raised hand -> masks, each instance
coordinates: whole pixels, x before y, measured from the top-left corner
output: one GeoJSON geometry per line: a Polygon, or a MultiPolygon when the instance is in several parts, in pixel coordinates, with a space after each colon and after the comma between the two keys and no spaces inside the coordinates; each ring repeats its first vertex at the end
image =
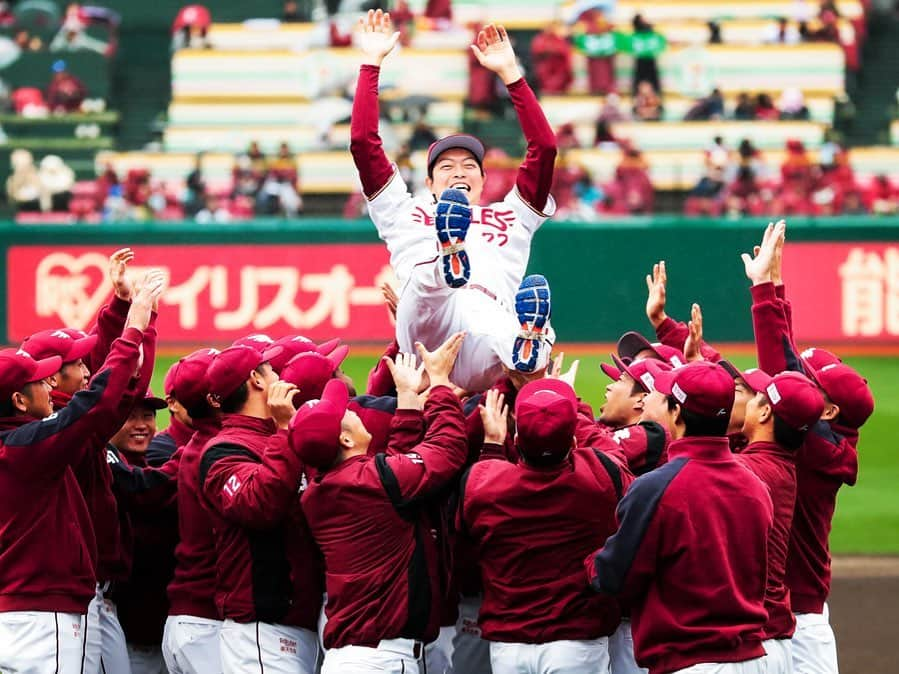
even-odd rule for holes
{"type": "Polygon", "coordinates": [[[561,352],[558,357],[553,358],[551,370],[546,374],[547,378],[551,378],[558,379],[566,383],[574,389],[580,361],[576,360],[571,364],[567,372],[563,372],[564,352],[561,352]]]}
{"type": "Polygon", "coordinates": [[[771,281],[777,240],[784,235],[786,224],[782,219],[777,224],[769,223],[765,230],[761,245],[754,250],[754,256],[744,253],[740,255],[744,264],[744,268],[747,278],[755,285],[771,281]]]}
{"type": "Polygon", "coordinates": [[[691,311],[691,319],[688,324],[689,333],[684,345],[684,353],[688,362],[704,360],[701,350],[701,346],[703,339],[703,334],[702,315],[700,306],[694,302],[691,311]]]}
{"type": "Polygon", "coordinates": [[[399,298],[394,288],[390,284],[385,282],[380,287],[381,292],[388,310],[390,318],[392,323],[395,324],[399,298]]]}
{"type": "Polygon", "coordinates": [[[134,292],[134,288],[132,283],[127,274],[127,266],[134,258],[134,253],[132,249],[128,248],[124,248],[118,250],[111,255],[109,259],[109,276],[114,289],[115,295],[119,298],[126,301],[130,301],[134,292]]]}
{"type": "Polygon", "coordinates": [[[267,401],[270,414],[279,429],[287,429],[293,417],[297,411],[293,404],[294,395],[300,390],[294,385],[280,380],[271,384],[268,390],[268,396],[267,401]]]}
{"type": "Polygon", "coordinates": [[[482,66],[497,74],[506,85],[513,83],[522,77],[512,45],[504,27],[489,24],[479,32],[471,48],[477,59],[482,66]]]}
{"type": "Polygon", "coordinates": [[[783,251],[785,240],[785,234],[786,224],[784,221],[784,229],[782,235],[777,238],[775,244],[775,251],[771,274],[771,280],[776,285],[783,285],[783,275],[782,271],[783,255],[783,251]]]}
{"type": "Polygon", "coordinates": [[[400,35],[399,31],[394,31],[389,13],[378,10],[369,10],[366,16],[360,18],[357,30],[356,43],[364,55],[363,64],[380,66],[384,58],[394,49],[400,35]]]}
{"type": "Polygon", "coordinates": [[[504,395],[495,389],[491,389],[486,392],[483,404],[479,405],[479,411],[485,432],[484,443],[503,445],[505,441],[508,429],[507,421],[508,417],[508,406],[504,404],[504,395]]]}
{"type": "Polygon", "coordinates": [[[442,385],[451,386],[449,375],[452,370],[461,347],[465,336],[465,332],[457,332],[450,337],[435,351],[429,352],[420,342],[416,342],[415,346],[429,376],[431,387],[442,385]]]}
{"type": "Polygon", "coordinates": [[[646,275],[647,293],[646,314],[651,324],[656,328],[668,317],[665,311],[666,301],[666,291],[667,277],[665,261],[663,260],[653,265],[652,275],[646,275]]]}
{"type": "Polygon", "coordinates": [[[383,359],[391,373],[398,393],[407,392],[418,393],[425,365],[416,365],[416,358],[414,354],[408,353],[398,353],[395,361],[385,356],[383,359]]]}
{"type": "Polygon", "coordinates": [[[154,269],[147,272],[140,284],[140,288],[133,298],[126,322],[126,327],[135,327],[142,331],[146,330],[149,324],[151,314],[165,288],[166,275],[162,270],[154,269]]]}

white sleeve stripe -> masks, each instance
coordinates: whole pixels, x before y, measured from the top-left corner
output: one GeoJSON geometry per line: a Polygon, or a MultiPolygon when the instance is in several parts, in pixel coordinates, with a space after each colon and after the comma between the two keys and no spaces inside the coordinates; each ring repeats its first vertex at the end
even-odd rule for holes
{"type": "Polygon", "coordinates": [[[393,167],[393,172],[388,180],[377,192],[372,195],[367,195],[363,194],[368,201],[373,201],[379,196],[390,186],[394,179],[398,174],[398,170],[394,164],[393,167]]]}

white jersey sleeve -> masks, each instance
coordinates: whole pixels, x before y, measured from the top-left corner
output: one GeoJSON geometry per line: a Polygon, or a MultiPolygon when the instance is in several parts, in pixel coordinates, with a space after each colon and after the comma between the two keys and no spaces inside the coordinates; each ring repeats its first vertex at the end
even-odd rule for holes
{"type": "Polygon", "coordinates": [[[386,243],[390,256],[390,261],[400,285],[404,284],[413,266],[436,255],[436,241],[432,227],[431,214],[410,193],[398,170],[395,170],[393,175],[385,186],[367,202],[369,213],[381,239],[386,243]]]}

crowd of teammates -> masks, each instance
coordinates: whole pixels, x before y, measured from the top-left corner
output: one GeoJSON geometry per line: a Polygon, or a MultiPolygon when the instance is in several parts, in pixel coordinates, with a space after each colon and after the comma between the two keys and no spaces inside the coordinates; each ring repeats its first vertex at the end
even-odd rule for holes
{"type": "Polygon", "coordinates": [[[373,368],[361,396],[340,368],[350,349],[336,338],[319,345],[300,335],[248,335],[223,350],[204,348],[181,358],[164,376],[164,400],[150,393],[164,274],[153,269],[136,285],[127,270],[136,253],[127,247],[110,256],[109,273],[115,294],[89,334],[59,326],[0,353],[0,671],[39,673],[410,673],[508,674],[669,673],[771,674],[837,672],[836,647],[826,604],[830,588],[829,533],[839,487],[856,482],[858,434],[875,405],[864,378],[829,351],[796,349],[782,268],[786,223],[769,224],[757,249],[742,257],[750,288],[759,367],[741,372],[703,340],[700,308],[683,324],[666,315],[667,270],[661,261],[647,278],[647,313],[659,342],[626,332],[602,370],[611,378],[599,416],[578,396],[576,373],[552,357],[551,298],[546,278],[523,276],[532,235],[551,211],[552,133],[518,69],[505,30],[490,25],[479,34],[474,54],[508,84],[529,148],[515,185],[503,201],[481,208],[483,145],[471,136],[449,136],[430,148],[432,202],[412,199],[380,146],[376,121],[378,68],[397,41],[388,18],[379,12],[367,17],[352,148],[372,217],[404,287],[384,294],[397,323],[397,339],[373,368]],[[167,431],[156,434],[155,413],[167,406],[173,418],[167,431]]]}

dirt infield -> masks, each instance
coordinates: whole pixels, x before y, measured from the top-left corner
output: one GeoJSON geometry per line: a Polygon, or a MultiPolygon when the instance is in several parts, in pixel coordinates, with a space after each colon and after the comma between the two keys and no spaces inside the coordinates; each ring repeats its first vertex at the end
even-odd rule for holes
{"type": "Polygon", "coordinates": [[[899,557],[842,557],[834,560],[832,590],[829,603],[830,619],[836,634],[841,674],[893,674],[899,671],[899,663],[893,648],[898,635],[896,612],[899,602],[899,557]]]}

